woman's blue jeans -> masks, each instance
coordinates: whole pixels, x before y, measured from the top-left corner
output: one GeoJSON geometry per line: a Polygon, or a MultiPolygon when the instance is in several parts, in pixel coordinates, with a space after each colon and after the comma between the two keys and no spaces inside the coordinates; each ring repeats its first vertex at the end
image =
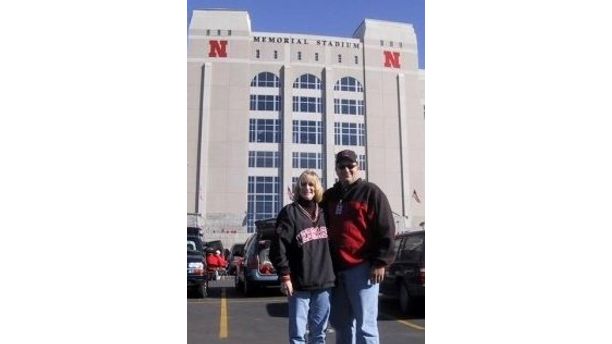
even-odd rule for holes
{"type": "Polygon", "coordinates": [[[327,327],[330,311],[330,292],[331,288],[312,291],[294,291],[292,296],[288,296],[289,314],[289,340],[291,344],[306,343],[306,333],[308,329],[308,344],[324,344],[326,335],[325,331],[327,327]]]}

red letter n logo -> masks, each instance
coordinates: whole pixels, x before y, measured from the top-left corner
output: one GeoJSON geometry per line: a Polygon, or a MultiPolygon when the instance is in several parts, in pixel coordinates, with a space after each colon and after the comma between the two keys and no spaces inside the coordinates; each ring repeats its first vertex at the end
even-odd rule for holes
{"type": "Polygon", "coordinates": [[[227,57],[227,53],[226,49],[228,41],[226,40],[219,41],[215,40],[210,40],[209,43],[209,57],[227,57]]]}
{"type": "Polygon", "coordinates": [[[400,53],[398,52],[383,51],[385,57],[385,61],[384,66],[387,67],[400,68],[400,60],[399,62],[400,53]]]}

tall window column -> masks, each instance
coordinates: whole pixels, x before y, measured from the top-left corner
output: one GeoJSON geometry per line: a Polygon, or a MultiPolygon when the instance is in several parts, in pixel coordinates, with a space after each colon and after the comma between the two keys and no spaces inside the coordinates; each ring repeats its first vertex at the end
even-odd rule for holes
{"type": "Polygon", "coordinates": [[[334,127],[334,92],[333,90],[335,77],[333,68],[326,67],[323,71],[323,77],[325,97],[324,97],[326,104],[323,114],[324,130],[325,135],[324,148],[325,163],[323,167],[323,172],[324,176],[328,182],[327,188],[332,186],[336,176],[335,172],[334,127]]]}
{"type": "Polygon", "coordinates": [[[292,188],[292,156],[293,150],[291,149],[292,145],[292,128],[293,124],[292,119],[292,114],[293,100],[292,93],[293,77],[291,67],[284,65],[281,71],[282,85],[283,85],[281,93],[283,97],[281,116],[283,128],[283,137],[281,145],[282,158],[281,181],[282,204],[285,205],[291,202],[288,191],[292,188]]]}

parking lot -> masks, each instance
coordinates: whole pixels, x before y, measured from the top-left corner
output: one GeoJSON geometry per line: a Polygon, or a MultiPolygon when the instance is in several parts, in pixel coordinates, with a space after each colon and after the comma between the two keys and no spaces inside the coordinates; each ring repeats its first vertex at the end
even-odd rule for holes
{"type": "MultiPolygon", "coordinates": [[[[230,279],[209,282],[209,297],[203,299],[193,298],[188,298],[188,343],[247,343],[254,344],[277,343],[288,343],[287,326],[288,311],[286,297],[281,294],[277,288],[273,288],[262,290],[254,297],[245,297],[234,289],[234,279],[230,279]]],[[[380,308],[378,321],[381,343],[421,344],[425,342],[425,325],[424,314],[417,314],[401,315],[396,300],[380,297],[380,308]]],[[[332,327],[328,332],[327,343],[335,343],[335,335],[332,327]]]]}

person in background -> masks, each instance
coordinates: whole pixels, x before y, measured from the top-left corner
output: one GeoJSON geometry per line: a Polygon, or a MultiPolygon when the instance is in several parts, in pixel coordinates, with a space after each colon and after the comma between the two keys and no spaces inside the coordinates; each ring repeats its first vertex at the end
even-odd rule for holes
{"type": "Polygon", "coordinates": [[[355,152],[348,150],[342,150],[336,156],[336,171],[339,181],[324,193],[322,205],[327,218],[330,245],[337,281],[332,293],[330,322],[336,331],[336,344],[379,344],[379,336],[377,324],[379,284],[384,279],[385,269],[394,259],[394,245],[395,227],[391,209],[387,198],[380,188],[374,184],[363,180],[359,176],[359,169],[355,152]]]}
{"type": "Polygon", "coordinates": [[[217,266],[217,262],[218,262],[214,254],[214,251],[210,249],[207,249],[206,254],[206,262],[207,266],[209,269],[216,268],[217,266]]]}
{"type": "Polygon", "coordinates": [[[220,268],[225,269],[227,266],[227,262],[221,254],[220,250],[216,250],[215,253],[216,264],[218,268],[220,268]]]}
{"type": "Polygon", "coordinates": [[[227,267],[227,263],[222,257],[219,250],[215,250],[209,249],[211,250],[207,250],[206,262],[207,266],[207,270],[211,275],[211,279],[214,274],[214,280],[218,280],[220,275],[224,275],[227,267]]]}
{"type": "Polygon", "coordinates": [[[293,203],[287,205],[280,212],[277,218],[275,236],[271,243],[270,252],[270,259],[279,275],[281,283],[281,291],[288,296],[289,314],[289,344],[306,343],[306,332],[308,328],[308,344],[320,344],[325,343],[326,330],[330,311],[330,291],[334,284],[335,279],[329,247],[327,230],[322,208],[318,204],[322,198],[323,190],[318,175],[313,171],[307,170],[300,175],[294,187],[293,194],[293,203]]]}
{"type": "Polygon", "coordinates": [[[221,255],[221,251],[217,249],[215,252],[216,265],[217,267],[215,271],[215,279],[218,280],[220,275],[226,275],[226,274],[228,263],[223,257],[223,255],[221,255]]]}
{"type": "Polygon", "coordinates": [[[209,280],[210,279],[218,280],[218,260],[213,249],[209,248],[206,252],[206,267],[209,280]]]}

